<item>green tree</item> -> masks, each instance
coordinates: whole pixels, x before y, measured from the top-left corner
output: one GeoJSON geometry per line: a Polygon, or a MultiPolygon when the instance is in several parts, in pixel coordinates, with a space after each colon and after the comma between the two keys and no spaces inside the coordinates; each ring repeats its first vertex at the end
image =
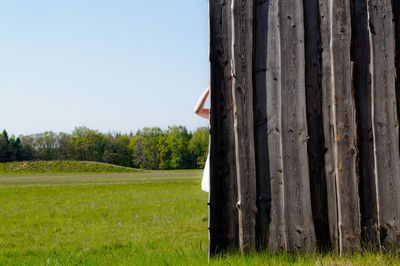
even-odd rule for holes
{"type": "Polygon", "coordinates": [[[33,135],[28,135],[26,136],[20,136],[21,143],[23,155],[24,160],[34,160],[36,157],[37,159],[36,152],[36,151],[34,147],[34,139],[33,135]]]}
{"type": "Polygon", "coordinates": [[[33,147],[35,151],[35,159],[40,160],[54,160],[56,157],[58,145],[57,140],[57,134],[51,131],[44,131],[46,132],[35,134],[33,136],[34,141],[33,143],[33,147]]]}
{"type": "Polygon", "coordinates": [[[129,150],[129,145],[131,137],[124,135],[118,134],[114,136],[108,133],[105,137],[106,144],[104,153],[103,158],[103,162],[130,167],[134,166],[133,165],[132,153],[130,149],[129,150]]]}
{"type": "Polygon", "coordinates": [[[74,159],[88,161],[97,161],[101,162],[104,154],[106,144],[104,135],[96,130],[92,130],[83,126],[75,128],[71,135],[71,142],[74,146],[74,159]]]}
{"type": "Polygon", "coordinates": [[[21,161],[24,159],[23,152],[23,148],[21,143],[21,139],[19,137],[15,138],[15,136],[13,136],[9,138],[9,143],[11,151],[11,160],[9,161],[21,161]]]}
{"type": "Polygon", "coordinates": [[[134,166],[147,169],[158,169],[160,161],[160,149],[159,151],[160,140],[163,136],[163,133],[161,129],[157,127],[151,128],[144,128],[138,131],[135,136],[131,140],[129,146],[132,152],[134,166]]]}
{"type": "Polygon", "coordinates": [[[207,127],[199,127],[194,133],[189,142],[189,151],[191,155],[194,159],[196,164],[191,167],[192,168],[204,168],[205,162],[207,157],[209,142],[209,132],[207,127]]]}
{"type": "Polygon", "coordinates": [[[74,146],[72,142],[71,144],[71,135],[66,133],[60,132],[57,136],[58,149],[57,150],[57,157],[56,155],[57,160],[66,160],[73,159],[74,153],[74,146]]]}
{"type": "Polygon", "coordinates": [[[83,126],[75,128],[71,135],[61,132],[57,134],[51,131],[25,136],[9,137],[5,129],[0,135],[0,161],[23,160],[65,160],[72,159],[77,160],[98,161],[125,166],[149,169],[178,169],[203,168],[207,156],[208,142],[208,128],[198,128],[194,133],[190,132],[183,126],[170,126],[165,132],[158,127],[139,129],[136,134],[103,134],[98,131],[83,126]]]}
{"type": "Polygon", "coordinates": [[[0,162],[7,162],[11,161],[12,157],[12,149],[10,145],[8,134],[4,129],[2,133],[0,136],[0,162]]]}
{"type": "Polygon", "coordinates": [[[190,168],[193,164],[194,160],[190,154],[188,148],[189,141],[191,137],[191,133],[189,133],[185,127],[181,126],[170,126],[166,131],[164,137],[161,139],[159,147],[160,147],[160,169],[186,169],[190,168]]]}

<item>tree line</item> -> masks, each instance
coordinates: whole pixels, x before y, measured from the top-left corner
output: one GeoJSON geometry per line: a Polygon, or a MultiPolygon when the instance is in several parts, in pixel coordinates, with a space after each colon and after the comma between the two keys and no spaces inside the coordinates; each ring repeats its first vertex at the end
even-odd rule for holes
{"type": "Polygon", "coordinates": [[[139,129],[136,133],[125,134],[117,133],[103,133],[83,126],[74,128],[73,133],[57,133],[50,131],[29,135],[9,136],[5,129],[0,136],[0,162],[24,161],[33,160],[72,160],[101,162],[130,167],[149,169],[188,169],[203,168],[207,157],[209,137],[208,128],[204,127],[199,128],[193,132],[189,131],[184,126],[171,126],[164,130],[157,127],[139,129]]]}

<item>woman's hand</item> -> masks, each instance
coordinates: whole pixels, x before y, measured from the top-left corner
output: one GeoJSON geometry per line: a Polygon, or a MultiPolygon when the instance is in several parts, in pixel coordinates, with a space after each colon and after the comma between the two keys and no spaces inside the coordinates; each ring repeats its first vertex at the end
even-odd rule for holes
{"type": "Polygon", "coordinates": [[[209,86],[203,93],[199,99],[195,107],[194,112],[196,114],[204,118],[209,119],[210,115],[210,110],[204,108],[205,103],[209,95],[210,90],[209,86]]]}

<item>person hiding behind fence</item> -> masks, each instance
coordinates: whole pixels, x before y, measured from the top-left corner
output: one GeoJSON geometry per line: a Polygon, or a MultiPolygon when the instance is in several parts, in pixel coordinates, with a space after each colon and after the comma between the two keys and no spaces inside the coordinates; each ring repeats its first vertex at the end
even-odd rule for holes
{"type": "MultiPolygon", "coordinates": [[[[208,109],[204,108],[204,106],[208,97],[210,92],[210,88],[207,88],[200,97],[195,107],[194,112],[201,117],[208,119],[210,118],[210,109],[208,109]]],[[[209,191],[210,169],[209,168],[210,153],[208,152],[203,174],[201,185],[201,189],[206,192],[210,192],[209,191]]]]}

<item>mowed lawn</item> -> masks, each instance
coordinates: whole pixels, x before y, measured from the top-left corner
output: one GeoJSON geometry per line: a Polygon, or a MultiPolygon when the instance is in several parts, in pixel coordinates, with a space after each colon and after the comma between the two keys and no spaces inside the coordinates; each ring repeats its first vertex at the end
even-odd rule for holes
{"type": "MultiPolygon", "coordinates": [[[[200,190],[201,171],[146,171],[134,173],[26,175],[0,176],[0,265],[74,265],[79,264],[92,265],[207,265],[207,226],[208,222],[207,199],[208,195],[200,190]]],[[[311,256],[297,256],[260,254],[251,256],[235,255],[213,259],[210,264],[227,265],[285,265],[289,264],[340,265],[398,265],[399,261],[396,256],[382,255],[375,253],[362,253],[343,258],[330,254],[315,254],[311,256]]]]}
{"type": "Polygon", "coordinates": [[[200,181],[201,171],[162,171],[156,172],[112,174],[46,175],[0,176],[0,264],[101,264],[173,264],[188,261],[202,263],[207,263],[207,193],[200,191],[200,181]]]}

